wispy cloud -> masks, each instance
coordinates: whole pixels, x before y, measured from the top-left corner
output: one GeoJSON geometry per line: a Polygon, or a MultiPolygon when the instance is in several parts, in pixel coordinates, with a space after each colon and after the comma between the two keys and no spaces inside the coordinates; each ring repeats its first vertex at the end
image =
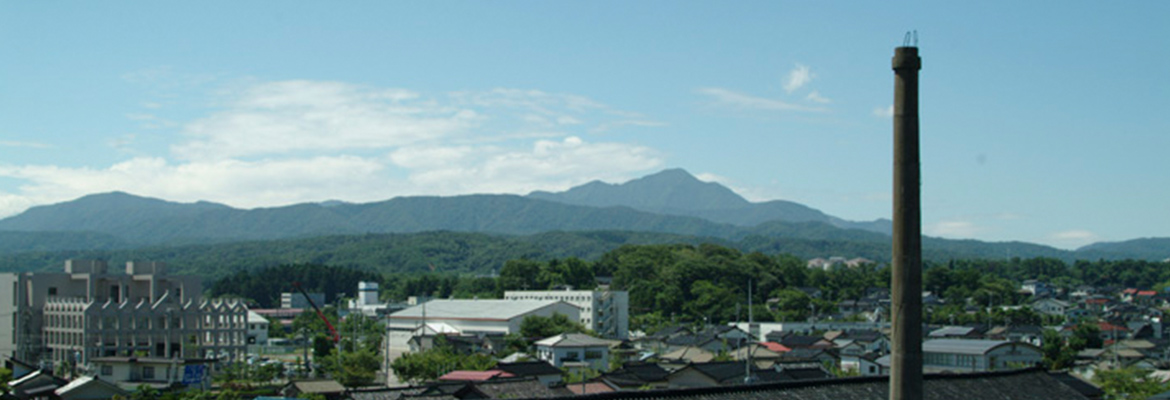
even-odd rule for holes
{"type": "Polygon", "coordinates": [[[806,96],[806,100],[817,103],[822,104],[826,104],[831,103],[831,99],[827,98],[823,96],[817,91],[812,91],[806,96]]]}
{"type": "Polygon", "coordinates": [[[472,110],[439,105],[419,98],[418,94],[406,90],[371,88],[339,82],[297,81],[284,81],[259,84],[248,89],[227,109],[188,124],[182,130],[190,140],[173,147],[174,153],[183,159],[218,159],[279,154],[302,151],[318,152],[363,149],[383,149],[446,138],[473,125],[478,115],[472,110]]]}
{"type": "Polygon", "coordinates": [[[714,98],[718,104],[737,108],[779,111],[820,112],[826,111],[826,109],[819,107],[810,107],[798,104],[790,103],[778,100],[759,97],[749,95],[722,88],[699,88],[697,92],[714,98]]]}
{"type": "Polygon", "coordinates": [[[815,76],[807,66],[799,64],[796,65],[786,76],[783,87],[786,92],[791,93],[810,82],[815,76]]]}
{"type": "Polygon", "coordinates": [[[927,227],[927,233],[934,236],[953,238],[971,238],[982,231],[982,228],[972,221],[966,220],[944,220],[927,227]]]}
{"type": "Polygon", "coordinates": [[[43,143],[36,142],[18,141],[0,141],[0,147],[24,148],[45,149],[52,148],[53,146],[43,143]]]}
{"type": "Polygon", "coordinates": [[[1048,242],[1058,247],[1073,249],[1096,242],[1101,240],[1101,237],[1091,231],[1079,229],[1055,232],[1048,236],[1048,242]]]}
{"type": "Polygon", "coordinates": [[[892,118],[894,111],[893,106],[892,105],[885,107],[875,107],[872,112],[873,116],[881,118],[892,118]]]}

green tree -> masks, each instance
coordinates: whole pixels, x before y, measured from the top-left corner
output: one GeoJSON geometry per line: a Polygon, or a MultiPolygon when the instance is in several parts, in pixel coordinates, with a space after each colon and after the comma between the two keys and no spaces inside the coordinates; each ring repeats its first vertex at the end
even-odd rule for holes
{"type": "Polygon", "coordinates": [[[1052,329],[1045,329],[1043,333],[1042,342],[1043,363],[1048,370],[1059,370],[1071,367],[1076,355],[1076,350],[1071,349],[1065,342],[1062,336],[1056,331],[1052,329]]]}
{"type": "Polygon", "coordinates": [[[1077,351],[1087,348],[1102,348],[1104,344],[1101,334],[1100,327],[1094,322],[1090,321],[1086,321],[1079,324],[1074,328],[1073,335],[1069,340],[1069,347],[1077,351]]]}
{"type": "Polygon", "coordinates": [[[809,315],[811,310],[812,299],[803,291],[792,289],[783,289],[777,291],[771,296],[777,300],[775,314],[777,319],[783,321],[798,321],[806,319],[809,315]]]}
{"type": "Polygon", "coordinates": [[[1106,399],[1144,399],[1167,390],[1167,385],[1151,375],[1152,371],[1133,367],[1116,369],[1098,369],[1094,375],[1093,380],[1106,394],[1106,399]]]}
{"type": "Polygon", "coordinates": [[[391,368],[399,380],[410,382],[415,384],[434,380],[450,371],[459,370],[472,370],[481,371],[490,369],[495,366],[495,361],[488,355],[477,353],[469,355],[457,355],[448,345],[437,345],[436,347],[420,352],[404,354],[391,363],[391,368]]]}
{"type": "Polygon", "coordinates": [[[132,400],[158,400],[160,397],[160,393],[157,389],[145,384],[141,384],[137,386],[135,391],[131,393],[129,399],[132,400]]]}
{"type": "Polygon", "coordinates": [[[13,371],[4,367],[0,367],[0,393],[8,393],[9,391],[8,382],[12,381],[13,375],[13,371]]]}
{"type": "Polygon", "coordinates": [[[526,260],[521,260],[511,260],[505,263],[500,271],[499,280],[499,285],[502,290],[540,290],[547,289],[547,287],[543,287],[537,282],[542,268],[540,263],[536,261],[526,260]]]}
{"type": "Polygon", "coordinates": [[[588,329],[578,321],[573,321],[563,314],[555,313],[550,317],[544,317],[535,315],[526,317],[521,321],[520,334],[526,338],[545,338],[557,335],[563,333],[589,333],[588,329]]]}
{"type": "Polygon", "coordinates": [[[327,357],[321,361],[322,369],[345,387],[355,387],[368,386],[374,382],[377,374],[381,367],[381,362],[377,352],[367,349],[359,349],[355,351],[345,351],[341,353],[342,361],[338,362],[336,353],[327,357]]]}

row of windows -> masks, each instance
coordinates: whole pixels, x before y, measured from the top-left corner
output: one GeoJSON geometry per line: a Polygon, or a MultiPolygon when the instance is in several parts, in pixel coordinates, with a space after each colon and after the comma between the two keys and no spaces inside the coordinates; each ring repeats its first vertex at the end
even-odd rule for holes
{"type": "Polygon", "coordinates": [[[932,353],[928,352],[923,354],[924,361],[924,365],[947,366],[975,368],[977,361],[977,356],[973,355],[954,354],[942,353],[932,353]]]}

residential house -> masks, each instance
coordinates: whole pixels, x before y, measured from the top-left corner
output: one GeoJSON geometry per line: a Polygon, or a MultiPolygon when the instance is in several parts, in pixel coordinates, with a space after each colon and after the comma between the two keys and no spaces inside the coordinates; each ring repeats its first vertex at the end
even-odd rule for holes
{"type": "MultiPolygon", "coordinates": [[[[693,388],[732,385],[740,385],[745,383],[745,364],[740,361],[723,361],[691,364],[670,374],[667,378],[669,388],[693,388]]],[[[751,372],[757,373],[762,370],[757,368],[751,372]]]]}
{"type": "Polygon", "coordinates": [[[526,361],[522,362],[513,362],[509,363],[503,362],[498,363],[494,369],[509,373],[519,378],[532,378],[537,380],[547,386],[554,386],[563,382],[563,372],[559,369],[544,361],[526,361]]]}
{"type": "Polygon", "coordinates": [[[1064,317],[1068,311],[1074,307],[1074,305],[1067,301],[1050,298],[1041,298],[1029,304],[1029,307],[1041,314],[1064,317]]]}
{"type": "Polygon", "coordinates": [[[537,358],[558,367],[564,366],[565,362],[585,362],[593,369],[600,370],[608,369],[610,347],[618,343],[614,341],[596,338],[585,334],[565,333],[541,340],[534,343],[537,353],[537,358]]]}
{"type": "Polygon", "coordinates": [[[1042,346],[1043,334],[1044,328],[1036,325],[1009,325],[1007,326],[996,326],[986,332],[984,336],[986,339],[997,340],[1003,340],[1028,343],[1037,346],[1042,346]]]}
{"type": "Polygon", "coordinates": [[[439,381],[475,382],[487,381],[495,379],[514,378],[514,375],[505,371],[498,370],[478,371],[456,370],[446,373],[438,378],[439,381]]]}
{"type": "Polygon", "coordinates": [[[26,374],[21,377],[7,383],[10,394],[18,399],[27,400],[55,400],[55,390],[68,384],[67,380],[56,376],[46,371],[39,370],[26,374]]]}
{"type": "Polygon", "coordinates": [[[983,337],[983,333],[978,327],[964,326],[946,326],[941,328],[936,329],[929,332],[928,337],[937,339],[950,338],[975,339],[983,337]]]}
{"type": "Polygon", "coordinates": [[[644,388],[661,389],[668,387],[668,378],[670,372],[658,364],[650,363],[627,363],[617,370],[604,374],[599,378],[615,387],[624,390],[639,390],[644,388]]]}
{"type": "Polygon", "coordinates": [[[87,376],[76,379],[61,387],[57,388],[54,392],[58,399],[63,400],[105,400],[115,398],[130,398],[130,392],[119,387],[113,383],[94,377],[87,376]]]}
{"type": "Polygon", "coordinates": [[[141,384],[145,384],[157,386],[168,386],[179,383],[192,385],[209,382],[210,373],[217,359],[182,359],[147,357],[133,357],[118,356],[114,357],[99,357],[91,360],[98,377],[104,380],[114,382],[125,388],[133,388],[141,384]]]}
{"type": "Polygon", "coordinates": [[[335,380],[321,379],[315,379],[313,380],[296,380],[288,383],[279,390],[280,394],[285,397],[294,398],[306,398],[305,395],[318,395],[322,396],[328,400],[340,400],[344,398],[347,389],[335,380]]]}

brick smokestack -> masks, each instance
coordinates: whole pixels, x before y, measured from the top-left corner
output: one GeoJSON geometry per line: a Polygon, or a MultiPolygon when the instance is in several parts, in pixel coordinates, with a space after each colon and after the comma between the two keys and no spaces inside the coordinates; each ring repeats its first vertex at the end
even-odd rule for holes
{"type": "Polygon", "coordinates": [[[895,84],[893,110],[894,160],[892,296],[892,347],[890,386],[890,400],[922,399],[923,394],[922,361],[922,297],[920,178],[918,97],[918,73],[922,64],[916,47],[897,47],[891,64],[895,73],[895,84]]]}

